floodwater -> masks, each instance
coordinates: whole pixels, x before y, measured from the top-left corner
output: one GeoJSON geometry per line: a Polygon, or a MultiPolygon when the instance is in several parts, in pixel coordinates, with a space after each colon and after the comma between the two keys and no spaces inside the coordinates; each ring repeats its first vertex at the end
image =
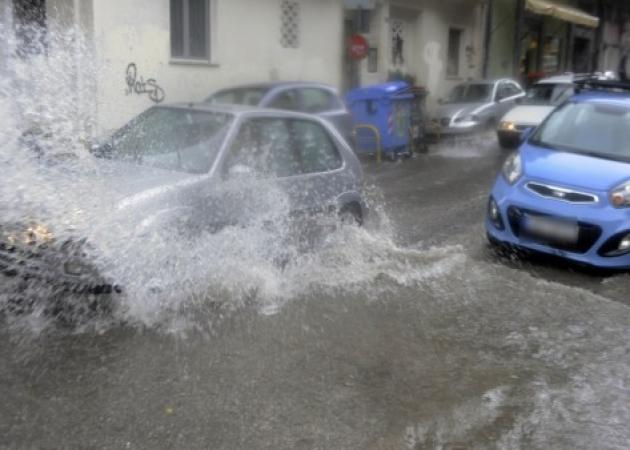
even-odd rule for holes
{"type": "MultiPolygon", "coordinates": [[[[0,205],[2,218],[34,214],[59,228],[69,223],[88,235],[109,258],[108,274],[124,278],[128,286],[114,314],[82,321],[78,326],[61,325],[38,309],[22,315],[5,315],[0,322],[0,448],[189,449],[625,449],[630,447],[630,277],[626,274],[596,274],[555,262],[498,257],[486,247],[482,223],[487,193],[503,157],[491,136],[434,146],[430,154],[396,163],[365,162],[369,198],[373,212],[365,227],[335,227],[314,247],[302,253],[285,242],[283,197],[270,187],[261,208],[267,220],[191,238],[166,227],[148,235],[131,233],[125,225],[136,219],[132,210],[117,209],[118,199],[88,156],[45,172],[15,146],[18,133],[26,125],[15,111],[38,104],[24,97],[0,113],[12,126],[3,131],[1,160],[13,169],[0,179],[0,205]],[[288,264],[276,264],[288,250],[291,257],[288,264]]],[[[2,83],[4,95],[19,90],[20,71],[2,83]]],[[[12,297],[10,280],[1,278],[0,305],[12,297]]],[[[53,122],[62,127],[54,136],[76,136],[68,131],[73,122],[53,122]]],[[[37,118],[54,112],[31,109],[37,118]]],[[[79,151],[80,142],[64,143],[79,151]]]]}

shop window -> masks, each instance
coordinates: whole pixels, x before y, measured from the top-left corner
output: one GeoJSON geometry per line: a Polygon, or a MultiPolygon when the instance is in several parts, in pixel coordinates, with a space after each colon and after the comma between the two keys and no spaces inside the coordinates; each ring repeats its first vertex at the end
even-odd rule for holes
{"type": "Polygon", "coordinates": [[[187,59],[210,60],[210,0],[170,0],[170,23],[171,45],[171,58],[187,59]]]}
{"type": "Polygon", "coordinates": [[[545,39],[543,49],[543,72],[547,74],[553,74],[560,71],[562,41],[558,37],[548,36],[545,39]]]}
{"type": "Polygon", "coordinates": [[[451,28],[449,30],[448,47],[447,62],[446,75],[454,77],[459,76],[460,68],[460,54],[461,44],[462,30],[458,29],[451,28]]]}
{"type": "Polygon", "coordinates": [[[283,0],[281,4],[281,46],[287,48],[299,48],[300,44],[300,6],[298,2],[286,0],[283,0]]]}

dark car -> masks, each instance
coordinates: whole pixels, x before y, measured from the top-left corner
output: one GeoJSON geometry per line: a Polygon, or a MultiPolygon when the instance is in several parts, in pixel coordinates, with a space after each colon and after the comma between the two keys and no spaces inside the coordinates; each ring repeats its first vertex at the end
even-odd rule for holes
{"type": "Polygon", "coordinates": [[[308,82],[269,82],[237,86],[220,90],[208,97],[205,101],[212,104],[233,104],[275,109],[314,114],[334,125],[344,139],[352,143],[353,120],[343,101],[334,87],[325,84],[308,82]]]}

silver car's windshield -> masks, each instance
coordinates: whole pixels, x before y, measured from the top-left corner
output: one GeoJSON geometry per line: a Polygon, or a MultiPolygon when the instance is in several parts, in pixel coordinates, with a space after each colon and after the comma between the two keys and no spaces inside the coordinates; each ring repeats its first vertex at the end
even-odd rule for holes
{"type": "Polygon", "coordinates": [[[245,88],[237,88],[220,91],[207,98],[205,101],[212,104],[232,104],[252,106],[258,106],[268,91],[266,88],[254,87],[249,87],[245,88]]]}
{"type": "Polygon", "coordinates": [[[226,131],[233,119],[232,115],[218,112],[209,112],[175,108],[153,108],[140,115],[114,135],[105,153],[112,158],[128,160],[140,164],[164,169],[194,173],[207,173],[222,143],[226,131]]]}
{"type": "Polygon", "coordinates": [[[541,83],[534,86],[528,90],[526,96],[523,100],[523,104],[536,105],[556,105],[561,103],[572,95],[574,92],[573,84],[565,83],[541,83]]]}
{"type": "Polygon", "coordinates": [[[492,85],[485,83],[473,83],[471,84],[461,84],[455,87],[450,93],[445,100],[445,103],[475,103],[489,101],[492,93],[492,85]]]}
{"type": "Polygon", "coordinates": [[[615,160],[630,161],[630,112],[628,108],[609,104],[579,103],[572,102],[564,105],[554,112],[538,129],[531,142],[537,145],[557,150],[588,154],[594,156],[615,160]]]}

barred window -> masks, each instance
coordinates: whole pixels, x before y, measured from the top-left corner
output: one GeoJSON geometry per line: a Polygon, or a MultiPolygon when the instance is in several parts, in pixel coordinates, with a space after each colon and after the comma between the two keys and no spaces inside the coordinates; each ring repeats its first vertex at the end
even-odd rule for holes
{"type": "Polygon", "coordinates": [[[447,62],[446,75],[455,77],[459,76],[460,70],[460,52],[462,36],[462,30],[459,29],[449,28],[447,62]]]}
{"type": "Polygon", "coordinates": [[[300,5],[297,1],[283,0],[281,4],[281,46],[287,48],[299,48],[300,44],[300,5]]]}
{"type": "Polygon", "coordinates": [[[210,4],[211,0],[170,0],[170,23],[171,45],[171,57],[175,58],[190,59],[210,60],[210,4]]]}

